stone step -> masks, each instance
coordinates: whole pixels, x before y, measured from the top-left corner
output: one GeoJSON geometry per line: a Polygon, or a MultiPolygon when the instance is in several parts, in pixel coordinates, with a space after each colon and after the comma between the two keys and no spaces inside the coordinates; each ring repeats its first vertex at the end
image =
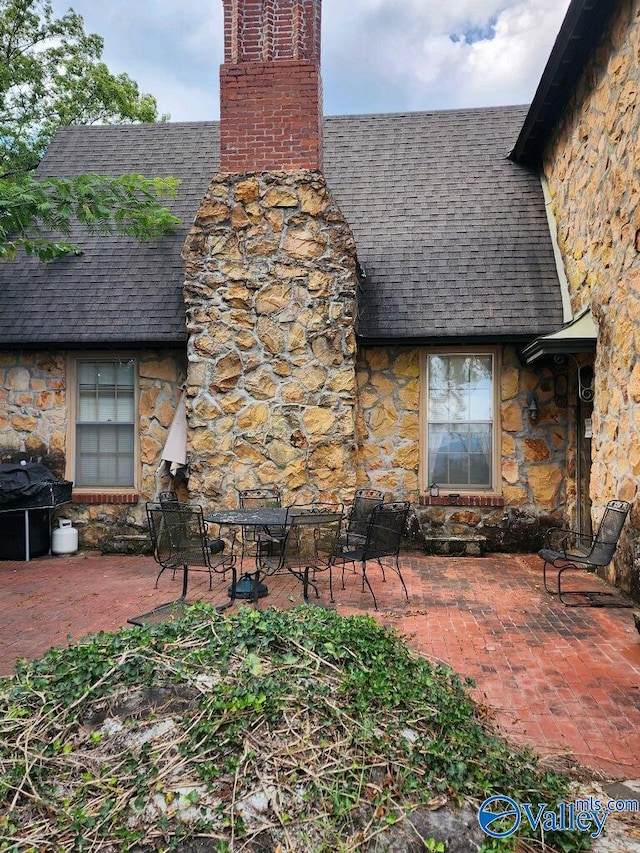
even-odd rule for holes
{"type": "Polygon", "coordinates": [[[449,534],[437,535],[424,534],[425,553],[430,555],[451,556],[464,556],[473,557],[484,556],[486,549],[487,538],[480,535],[453,535],[449,534]]]}
{"type": "Polygon", "coordinates": [[[135,535],[116,534],[108,537],[105,537],[99,541],[98,546],[102,554],[135,555],[143,555],[152,553],[150,540],[148,534],[135,535]]]}

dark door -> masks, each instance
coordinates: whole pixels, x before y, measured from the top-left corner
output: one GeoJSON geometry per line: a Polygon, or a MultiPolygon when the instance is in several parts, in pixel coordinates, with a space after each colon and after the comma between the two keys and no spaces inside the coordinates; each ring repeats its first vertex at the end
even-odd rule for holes
{"type": "Polygon", "coordinates": [[[591,463],[591,418],[593,411],[593,403],[589,401],[583,401],[579,396],[577,410],[577,513],[578,528],[581,533],[588,536],[592,536],[591,515],[590,483],[591,463]]]}

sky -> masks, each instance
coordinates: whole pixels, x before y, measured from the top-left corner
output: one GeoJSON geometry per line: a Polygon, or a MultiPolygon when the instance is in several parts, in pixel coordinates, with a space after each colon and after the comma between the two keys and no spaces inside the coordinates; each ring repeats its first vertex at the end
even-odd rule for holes
{"type": "MultiPolygon", "coordinates": [[[[322,10],[322,73],[325,115],[384,113],[505,105],[530,103],[571,0],[324,0],[322,10]]],[[[59,16],[71,7],[84,18],[86,31],[100,34],[105,42],[103,59],[113,73],[127,72],[138,83],[140,90],[157,98],[159,113],[169,113],[172,121],[218,120],[219,116],[219,68],[223,55],[222,0],[52,0],[54,11],[59,16]]]]}

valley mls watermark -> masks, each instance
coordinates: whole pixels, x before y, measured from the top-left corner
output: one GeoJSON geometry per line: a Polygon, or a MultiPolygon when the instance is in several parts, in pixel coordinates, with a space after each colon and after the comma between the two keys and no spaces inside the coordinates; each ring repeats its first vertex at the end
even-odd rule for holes
{"type": "Polygon", "coordinates": [[[528,822],[534,832],[539,829],[545,832],[572,831],[580,831],[589,832],[592,838],[599,838],[604,828],[608,815],[615,812],[640,811],[640,802],[636,799],[602,801],[592,796],[570,802],[561,802],[554,808],[545,803],[534,805],[530,803],[518,803],[511,798],[503,795],[495,795],[485,800],[481,805],[478,812],[478,819],[481,827],[488,836],[495,838],[505,838],[515,833],[524,819],[528,822]]]}

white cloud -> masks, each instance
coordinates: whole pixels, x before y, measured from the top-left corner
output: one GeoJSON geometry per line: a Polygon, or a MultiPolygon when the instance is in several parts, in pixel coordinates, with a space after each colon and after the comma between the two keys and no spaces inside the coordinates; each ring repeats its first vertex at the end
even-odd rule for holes
{"type": "Polygon", "coordinates": [[[462,43],[456,59],[460,84],[475,103],[516,103],[530,100],[539,80],[564,14],[563,4],[553,0],[545,2],[527,0],[503,11],[496,19],[493,37],[478,40],[472,43],[462,43]]]}
{"type": "MultiPolygon", "coordinates": [[[[386,112],[528,102],[532,97],[570,0],[323,0],[323,66],[325,113],[386,112]]],[[[105,60],[113,72],[125,71],[137,80],[142,90],[156,95],[161,112],[170,112],[174,120],[216,119],[219,114],[218,74],[223,52],[222,0],[138,0],[134,3],[129,0],[72,0],[74,8],[85,18],[86,29],[101,34],[105,40],[105,60]]],[[[70,5],[64,0],[52,0],[58,15],[70,5]]]]}
{"type": "Polygon", "coordinates": [[[427,2],[423,0],[354,0],[348,10],[342,9],[324,24],[324,69],[328,106],[334,95],[350,111],[359,111],[357,99],[352,110],[339,86],[348,86],[351,79],[362,100],[363,111],[372,111],[375,98],[397,99],[397,109],[424,109],[528,102],[533,95],[570,0],[455,0],[427,2]]]}
{"type": "MultiPolygon", "coordinates": [[[[86,30],[101,35],[105,44],[103,58],[113,73],[125,72],[138,82],[141,91],[155,95],[160,113],[170,113],[173,121],[215,119],[219,114],[219,90],[218,75],[223,51],[222,0],[192,0],[186,5],[183,0],[109,0],[105,3],[94,0],[71,0],[72,7],[84,18],[86,30]]],[[[52,0],[54,11],[60,16],[71,4],[66,0],[52,0]]]]}

